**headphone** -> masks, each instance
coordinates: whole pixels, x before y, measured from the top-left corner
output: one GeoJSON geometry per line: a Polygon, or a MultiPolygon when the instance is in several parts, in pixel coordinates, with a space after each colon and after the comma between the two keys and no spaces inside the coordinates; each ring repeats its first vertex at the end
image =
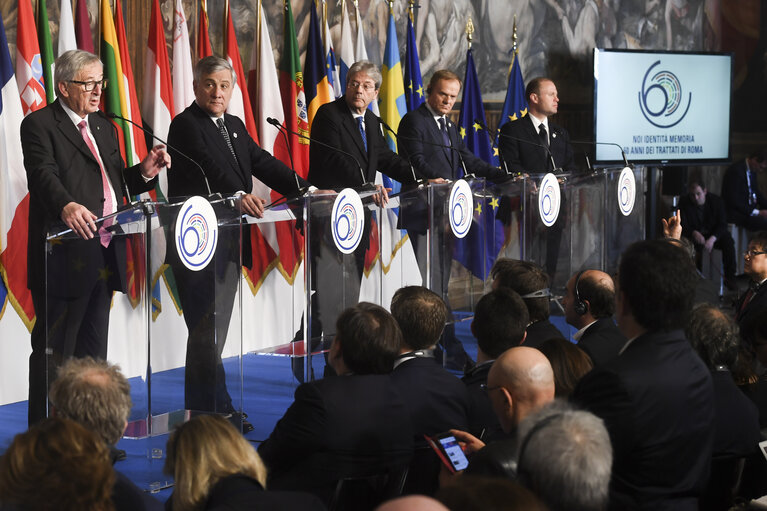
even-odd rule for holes
{"type": "Polygon", "coordinates": [[[578,288],[580,279],[584,271],[581,271],[577,274],[574,286],[575,298],[576,300],[574,305],[574,309],[577,314],[581,316],[587,314],[589,307],[589,305],[581,299],[578,288]]]}

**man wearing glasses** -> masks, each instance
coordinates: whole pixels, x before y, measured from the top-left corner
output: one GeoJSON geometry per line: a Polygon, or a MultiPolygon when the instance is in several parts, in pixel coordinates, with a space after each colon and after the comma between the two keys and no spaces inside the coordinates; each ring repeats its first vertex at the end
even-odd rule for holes
{"type": "Polygon", "coordinates": [[[767,231],[761,231],[756,233],[749,243],[748,248],[744,255],[744,272],[750,277],[749,288],[738,301],[735,308],[735,318],[742,332],[749,332],[754,321],[762,317],[767,310],[767,286],[765,282],[767,278],[767,231]]]}
{"type": "Polygon", "coordinates": [[[32,334],[32,353],[30,357],[29,423],[33,424],[46,416],[46,371],[52,371],[70,356],[106,359],[109,308],[113,291],[125,289],[125,244],[102,226],[96,224],[97,219],[115,212],[128,194],[134,195],[154,188],[157,174],[170,165],[170,157],[161,145],[154,147],[140,164],[126,169],[121,156],[116,131],[110,122],[98,110],[105,85],[102,63],[95,54],[73,49],[61,55],[55,62],[55,88],[58,99],[44,108],[28,115],[21,124],[21,139],[30,196],[28,242],[28,286],[31,291],[37,319],[32,334]],[[82,239],[52,245],[46,261],[46,236],[51,230],[62,231],[68,227],[82,239]],[[52,356],[46,357],[46,344],[52,356]]]}

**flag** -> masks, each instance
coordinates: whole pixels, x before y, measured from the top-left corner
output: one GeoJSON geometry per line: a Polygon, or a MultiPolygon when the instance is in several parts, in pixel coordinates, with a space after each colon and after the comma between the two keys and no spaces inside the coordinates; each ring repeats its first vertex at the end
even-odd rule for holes
{"type": "MultiPolygon", "coordinates": [[[[500,198],[487,194],[475,197],[473,225],[466,237],[456,241],[454,258],[468,269],[477,277],[484,280],[487,276],[503,244],[503,229],[496,219],[500,198]]],[[[480,120],[486,126],[486,119],[478,79],[471,49],[467,50],[466,71],[459,123],[459,132],[467,148],[477,156],[494,166],[498,166],[498,159],[494,154],[490,139],[484,129],[474,120],[480,120]]]]}
{"type": "MultiPolygon", "coordinates": [[[[0,13],[0,145],[3,149],[0,154],[0,318],[3,314],[8,299],[30,332],[35,320],[35,315],[30,293],[27,287],[27,234],[29,203],[26,174],[23,165],[23,157],[19,133],[24,114],[9,52],[3,20],[0,13]]],[[[28,14],[31,21],[31,6],[28,14]]]]}
{"type": "Polygon", "coordinates": [[[91,53],[95,53],[95,51],[91,29],[87,4],[87,0],[76,0],[75,15],[75,31],[77,44],[77,48],[91,53]]]}
{"type": "Polygon", "coordinates": [[[339,84],[342,91],[345,90],[346,82],[346,77],[348,70],[355,61],[355,50],[352,38],[351,27],[345,1],[342,0],[341,6],[342,10],[341,39],[338,49],[339,79],[339,84]]]}
{"type": "Polygon", "coordinates": [[[174,12],[173,55],[172,77],[173,87],[173,103],[175,108],[179,113],[192,103],[195,98],[193,88],[193,70],[189,35],[182,0],[176,0],[174,12]]]}
{"type": "MultiPolygon", "coordinates": [[[[341,88],[340,78],[330,31],[327,21],[327,14],[326,14],[323,28],[324,30],[324,51],[326,67],[326,71],[328,78],[328,82],[333,93],[333,98],[338,98],[342,95],[345,88],[341,88]]],[[[323,8],[326,9],[327,4],[323,1],[323,8]]]]}
{"type": "Polygon", "coordinates": [[[230,103],[227,109],[227,113],[240,117],[244,122],[247,130],[251,137],[258,143],[259,139],[249,96],[247,92],[245,74],[243,68],[230,11],[229,5],[227,0],[225,14],[226,18],[225,49],[225,56],[232,66],[236,77],[234,81],[230,103]]]}
{"type": "MultiPolygon", "coordinates": [[[[47,104],[47,96],[45,90],[42,62],[38,43],[36,30],[30,0],[20,0],[18,5],[17,28],[16,75],[17,89],[20,93],[23,115],[41,108],[47,104]]],[[[7,52],[7,48],[1,51],[7,52]]]]}
{"type": "MultiPolygon", "coordinates": [[[[393,13],[390,8],[387,32],[387,38],[382,69],[382,75],[383,79],[379,94],[379,105],[382,119],[396,132],[402,117],[407,113],[407,109],[400,57],[395,24],[393,13]]],[[[391,149],[396,151],[397,143],[395,135],[385,129],[386,140],[391,149]]]]}
{"type": "Polygon", "coordinates": [[[527,99],[525,96],[525,88],[518,51],[514,50],[508,76],[508,86],[497,129],[500,132],[501,127],[507,122],[516,120],[523,117],[527,114],[527,99]]]}
{"type": "Polygon", "coordinates": [[[424,101],[424,89],[419,60],[412,19],[412,9],[408,16],[407,35],[407,40],[405,58],[404,82],[406,101],[408,111],[416,110],[424,101]]]}
{"type": "Polygon", "coordinates": [[[55,99],[53,75],[54,58],[46,5],[46,0],[38,0],[37,7],[37,19],[38,41],[40,52],[42,65],[43,81],[45,88],[48,103],[52,103],[55,99]]]}
{"type": "Polygon", "coordinates": [[[333,91],[329,83],[326,68],[326,63],[323,53],[323,45],[320,35],[320,29],[315,2],[311,1],[310,18],[304,69],[304,80],[309,126],[311,126],[315,115],[320,106],[333,100],[333,91]]]}
{"type": "Polygon", "coordinates": [[[197,61],[207,56],[211,56],[213,53],[208,32],[209,22],[207,12],[206,0],[201,0],[198,18],[196,47],[197,61]]]}
{"type": "MultiPolygon", "coordinates": [[[[363,31],[363,24],[360,15],[358,6],[356,9],[357,36],[355,56],[357,61],[368,60],[368,56],[366,48],[365,37],[363,31]]],[[[374,114],[379,115],[379,106],[377,101],[372,101],[368,107],[374,114]]]]}
{"type": "MultiPolygon", "coordinates": [[[[167,51],[163,21],[158,0],[153,0],[150,19],[148,40],[145,58],[144,91],[142,109],[143,118],[156,136],[163,140],[167,138],[170,123],[175,111],[169,61],[167,51]]],[[[164,264],[166,248],[166,234],[163,229],[152,229],[151,275],[152,279],[152,315],[154,320],[162,310],[161,293],[159,281],[162,276],[175,303],[180,304],[177,294],[171,268],[164,264]]],[[[155,188],[155,198],[162,203],[167,196],[167,172],[161,172],[158,176],[158,183],[155,188]]]]}
{"type": "Polygon", "coordinates": [[[74,25],[71,0],[61,0],[58,43],[57,55],[59,56],[67,51],[77,49],[77,44],[74,25]]]}

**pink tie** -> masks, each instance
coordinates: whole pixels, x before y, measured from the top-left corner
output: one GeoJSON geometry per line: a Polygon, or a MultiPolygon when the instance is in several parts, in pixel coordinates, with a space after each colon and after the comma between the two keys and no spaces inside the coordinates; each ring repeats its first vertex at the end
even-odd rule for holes
{"type": "MultiPolygon", "coordinates": [[[[87,133],[87,124],[84,119],[78,125],[82,137],[98,163],[101,171],[102,181],[102,186],[104,197],[103,215],[105,216],[114,212],[115,208],[112,198],[111,191],[106,173],[93,143],[87,133]]],[[[105,229],[114,223],[113,219],[104,220],[99,230],[99,234],[102,246],[107,247],[113,235],[105,229]]]]}

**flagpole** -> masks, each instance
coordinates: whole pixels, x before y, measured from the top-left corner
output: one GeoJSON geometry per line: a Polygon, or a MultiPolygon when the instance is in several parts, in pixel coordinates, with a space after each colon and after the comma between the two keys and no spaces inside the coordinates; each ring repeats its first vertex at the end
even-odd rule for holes
{"type": "Polygon", "coordinates": [[[465,31],[468,44],[468,49],[471,50],[472,44],[473,34],[475,30],[474,27],[471,17],[469,16],[468,20],[466,24],[466,28],[465,31]]]}
{"type": "Polygon", "coordinates": [[[518,37],[517,32],[516,13],[513,17],[512,45],[512,56],[508,72],[507,73],[507,77],[509,76],[513,67],[514,62],[518,55],[518,50],[517,41],[518,37]]]}
{"type": "MultiPolygon", "coordinates": [[[[257,55],[261,55],[262,36],[261,31],[261,27],[262,21],[261,17],[262,13],[262,0],[257,0],[257,19],[256,42],[256,47],[257,55]]],[[[256,68],[256,72],[255,76],[257,87],[260,81],[261,68],[259,64],[256,68]]],[[[259,89],[258,94],[262,93],[259,89]]]]}
{"type": "Polygon", "coordinates": [[[222,55],[227,56],[228,34],[228,19],[230,15],[230,11],[229,0],[225,0],[224,12],[223,21],[223,31],[222,29],[223,38],[222,55]]]}

